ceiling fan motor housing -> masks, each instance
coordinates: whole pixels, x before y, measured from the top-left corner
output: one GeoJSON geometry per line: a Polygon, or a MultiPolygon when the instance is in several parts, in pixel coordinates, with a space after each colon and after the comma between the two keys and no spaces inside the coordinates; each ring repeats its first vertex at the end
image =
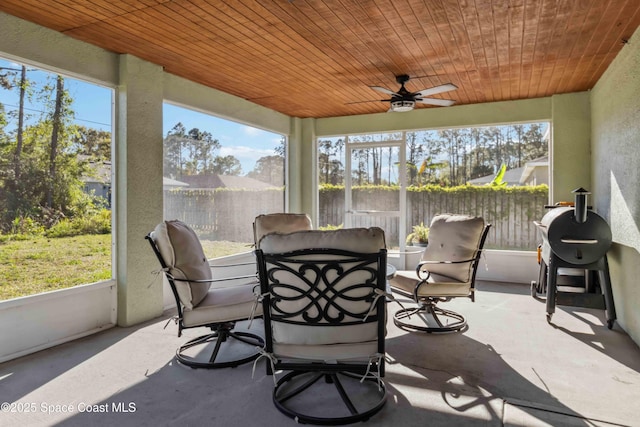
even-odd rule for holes
{"type": "Polygon", "coordinates": [[[404,112],[413,110],[415,106],[415,101],[413,100],[405,99],[399,98],[401,99],[395,99],[391,101],[391,110],[395,112],[404,112]]]}
{"type": "Polygon", "coordinates": [[[396,76],[396,80],[398,84],[404,85],[404,83],[408,82],[410,78],[410,76],[406,74],[404,74],[396,76]]]}

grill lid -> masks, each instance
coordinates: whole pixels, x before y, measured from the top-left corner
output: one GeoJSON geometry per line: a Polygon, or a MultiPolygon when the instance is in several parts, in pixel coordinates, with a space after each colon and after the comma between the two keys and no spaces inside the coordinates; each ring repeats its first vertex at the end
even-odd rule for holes
{"type": "Polygon", "coordinates": [[[610,227],[604,219],[594,212],[587,209],[586,195],[590,193],[582,188],[574,190],[575,198],[575,207],[555,207],[545,214],[540,222],[536,224],[540,230],[543,238],[543,255],[550,256],[549,248],[561,259],[569,263],[579,265],[589,264],[597,261],[605,255],[611,245],[612,237],[610,227]]]}

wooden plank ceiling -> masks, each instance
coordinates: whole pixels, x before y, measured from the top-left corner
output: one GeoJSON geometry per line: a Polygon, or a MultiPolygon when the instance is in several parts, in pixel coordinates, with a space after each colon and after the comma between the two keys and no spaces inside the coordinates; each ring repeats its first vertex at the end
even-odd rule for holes
{"type": "MultiPolygon", "coordinates": [[[[399,87],[394,76],[405,73],[411,76],[406,89],[414,91],[450,82],[458,86],[456,91],[439,94],[435,98],[455,99],[457,105],[541,97],[557,94],[591,89],[640,24],[640,0],[232,0],[228,1],[200,0],[1,0],[0,10],[117,53],[129,53],[162,66],[166,71],[240,97],[291,116],[317,118],[381,112],[388,110],[388,103],[375,101],[386,97],[368,86],[381,86],[396,91],[399,87]]],[[[420,105],[416,108],[447,108],[420,105]]]]}

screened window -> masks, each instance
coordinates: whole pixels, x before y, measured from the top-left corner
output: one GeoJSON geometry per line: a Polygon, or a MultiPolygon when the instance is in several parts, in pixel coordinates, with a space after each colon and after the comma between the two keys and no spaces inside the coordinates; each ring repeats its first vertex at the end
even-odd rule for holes
{"type": "Polygon", "coordinates": [[[112,278],[111,235],[111,152],[112,136],[111,123],[113,90],[18,63],[0,59],[0,277],[4,277],[0,289],[0,300],[23,296],[106,280],[112,278]]]}
{"type": "Polygon", "coordinates": [[[211,258],[250,251],[253,240],[252,222],[258,214],[285,212],[285,172],[286,138],[281,135],[168,104],[164,104],[164,219],[180,219],[192,227],[200,237],[207,256],[211,258]]]}
{"type": "Polygon", "coordinates": [[[493,225],[487,243],[488,248],[520,250],[535,250],[539,237],[533,221],[544,216],[544,205],[548,203],[549,165],[549,122],[482,127],[411,131],[370,135],[345,135],[318,139],[319,226],[330,228],[338,226],[381,226],[385,231],[389,247],[402,249],[415,243],[410,235],[416,225],[428,225],[435,214],[447,212],[464,213],[482,216],[493,225]]]}

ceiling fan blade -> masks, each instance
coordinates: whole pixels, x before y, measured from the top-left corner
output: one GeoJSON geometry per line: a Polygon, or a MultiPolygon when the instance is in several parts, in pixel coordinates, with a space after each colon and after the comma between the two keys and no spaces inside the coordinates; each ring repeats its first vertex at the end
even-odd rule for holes
{"type": "Polygon", "coordinates": [[[360,101],[357,101],[345,103],[345,105],[356,104],[364,103],[379,102],[389,102],[392,100],[390,99],[381,99],[379,100],[360,101]]]}
{"type": "Polygon", "coordinates": [[[428,96],[454,90],[456,90],[457,86],[451,83],[445,84],[422,90],[413,94],[415,96],[427,97],[428,96]]]}
{"type": "Polygon", "coordinates": [[[379,92],[380,92],[391,95],[396,95],[396,92],[394,92],[390,90],[383,87],[377,86],[369,86],[370,88],[379,92]]]}
{"type": "Polygon", "coordinates": [[[456,103],[455,102],[454,100],[439,99],[431,98],[424,98],[422,99],[415,99],[416,102],[426,104],[440,106],[450,106],[456,103]]]}

